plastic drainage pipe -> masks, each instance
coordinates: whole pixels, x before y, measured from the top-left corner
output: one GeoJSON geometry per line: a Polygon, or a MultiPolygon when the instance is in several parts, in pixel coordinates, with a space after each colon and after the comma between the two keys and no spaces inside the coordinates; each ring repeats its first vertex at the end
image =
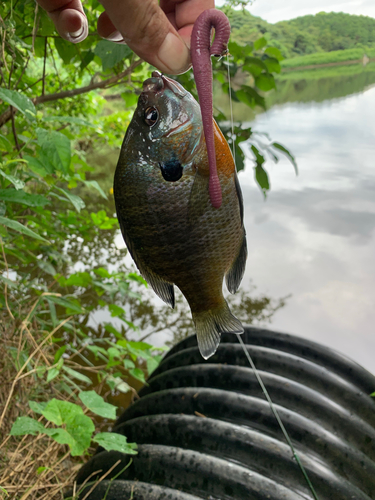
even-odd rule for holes
{"type": "MultiPolygon", "coordinates": [[[[216,354],[207,362],[200,356],[195,337],[189,337],[174,347],[166,356],[140,393],[140,398],[121,415],[113,430],[138,443],[139,451],[128,467],[130,455],[98,449],[96,455],[82,467],[77,476],[78,486],[91,477],[79,496],[82,500],[94,484],[118,462],[117,466],[89,493],[88,500],[144,500],[164,499],[175,500],[216,499],[287,500],[308,499],[313,497],[266,401],[240,346],[233,335],[226,334],[216,354]]],[[[310,479],[319,500],[369,500],[375,498],[375,400],[369,396],[375,389],[375,377],[348,358],[326,347],[295,336],[256,328],[246,328],[243,339],[266,385],[310,479]]]]}

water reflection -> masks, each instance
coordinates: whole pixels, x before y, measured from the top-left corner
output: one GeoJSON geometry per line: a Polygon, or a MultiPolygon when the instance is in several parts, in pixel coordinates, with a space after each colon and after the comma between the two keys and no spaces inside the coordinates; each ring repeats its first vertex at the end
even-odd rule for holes
{"type": "Polygon", "coordinates": [[[300,174],[296,179],[287,159],[269,167],[272,186],[268,199],[265,203],[253,182],[252,164],[248,162],[246,171],[239,174],[244,194],[249,251],[247,272],[266,294],[275,295],[292,294],[287,307],[279,311],[274,318],[273,327],[318,341],[337,349],[374,371],[375,336],[373,330],[375,319],[374,301],[375,251],[375,171],[374,167],[375,145],[375,86],[359,94],[315,104],[291,104],[277,105],[265,114],[259,115],[252,124],[254,129],[268,131],[271,136],[287,146],[297,158],[300,174]]]}

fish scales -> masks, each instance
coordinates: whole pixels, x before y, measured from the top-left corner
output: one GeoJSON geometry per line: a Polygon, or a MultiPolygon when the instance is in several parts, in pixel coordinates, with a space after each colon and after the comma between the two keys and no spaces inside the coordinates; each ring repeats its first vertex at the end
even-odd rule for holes
{"type": "Polygon", "coordinates": [[[208,191],[209,169],[199,105],[177,82],[163,76],[154,76],[144,82],[144,88],[139,100],[137,109],[126,133],[115,175],[114,190],[117,213],[126,244],[140,272],[162,299],[174,306],[173,284],[178,286],[188,302],[191,309],[198,337],[198,342],[202,355],[206,358],[215,353],[222,332],[229,331],[240,334],[243,330],[242,325],[230,312],[222,293],[223,279],[226,274],[232,273],[233,288],[237,288],[242,277],[246,258],[246,239],[241,213],[241,197],[233,160],[228,144],[215,123],[215,144],[219,178],[222,190],[223,202],[220,208],[211,207],[208,191]]]}

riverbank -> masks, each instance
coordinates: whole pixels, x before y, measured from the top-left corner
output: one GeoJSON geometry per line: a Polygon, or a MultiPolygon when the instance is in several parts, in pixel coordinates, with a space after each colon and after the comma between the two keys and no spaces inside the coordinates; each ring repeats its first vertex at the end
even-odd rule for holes
{"type": "Polygon", "coordinates": [[[368,64],[371,61],[375,60],[375,48],[360,48],[358,49],[353,49],[325,52],[319,52],[315,53],[283,60],[281,63],[282,71],[290,71],[320,68],[362,63],[364,65],[368,64]]]}
{"type": "Polygon", "coordinates": [[[320,64],[314,64],[310,65],[282,68],[282,72],[299,71],[297,72],[313,69],[317,69],[328,68],[338,66],[344,66],[348,65],[361,64],[365,66],[369,63],[375,62],[375,58],[368,59],[369,57],[355,60],[351,60],[340,62],[335,62],[320,64]]]}

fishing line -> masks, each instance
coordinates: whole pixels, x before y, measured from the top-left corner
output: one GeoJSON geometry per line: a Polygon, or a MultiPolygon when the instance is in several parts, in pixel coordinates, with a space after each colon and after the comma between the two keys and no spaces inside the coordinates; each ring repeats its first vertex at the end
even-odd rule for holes
{"type": "MultiPolygon", "coordinates": [[[[275,417],[295,460],[298,465],[313,496],[314,500],[319,500],[319,499],[304,467],[296,451],[288,433],[275,406],[274,405],[266,387],[250,355],[250,354],[242,340],[241,335],[236,334],[239,342],[259,384],[264,394],[272,412],[275,417]]],[[[231,85],[231,82],[229,64],[229,54],[227,54],[228,83],[229,87],[230,114],[231,120],[232,146],[232,152],[235,164],[236,166],[235,149],[235,141],[234,128],[233,111],[231,85]]]]}
{"type": "Polygon", "coordinates": [[[235,165],[236,166],[235,145],[234,129],[233,108],[232,98],[231,79],[230,75],[229,58],[229,51],[226,55],[227,62],[228,80],[229,92],[230,112],[231,125],[232,143],[232,152],[235,165]]]}
{"type": "Polygon", "coordinates": [[[250,365],[261,388],[278,423],[284,436],[301,471],[312,494],[315,500],[319,500],[319,499],[304,467],[297,453],[286,429],[276,408],[273,403],[266,387],[244,343],[243,342],[240,334],[236,334],[239,342],[241,345],[245,355],[248,360],[250,365]]]}

